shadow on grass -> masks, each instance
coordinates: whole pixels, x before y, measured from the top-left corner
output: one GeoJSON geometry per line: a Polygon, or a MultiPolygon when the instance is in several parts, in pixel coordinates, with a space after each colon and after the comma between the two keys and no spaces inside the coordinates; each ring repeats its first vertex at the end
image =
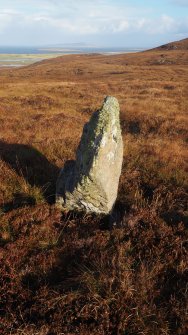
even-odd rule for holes
{"type": "Polygon", "coordinates": [[[22,193],[17,192],[13,194],[14,197],[12,201],[6,203],[1,207],[0,208],[3,212],[9,212],[11,210],[23,207],[24,206],[34,206],[36,203],[36,201],[34,197],[32,196],[26,195],[28,194],[22,193]]]}
{"type": "MultiPolygon", "coordinates": [[[[0,158],[5,162],[20,176],[24,178],[26,182],[30,184],[30,186],[36,186],[41,188],[44,197],[48,203],[53,203],[55,199],[55,188],[56,182],[59,172],[59,168],[50,162],[48,160],[45,156],[36,149],[29,145],[19,144],[10,144],[0,140],[0,158]]],[[[14,207],[15,203],[17,207],[21,207],[21,205],[30,204],[34,204],[35,200],[26,194],[16,193],[14,203],[5,204],[5,207],[9,208],[14,207]]]]}

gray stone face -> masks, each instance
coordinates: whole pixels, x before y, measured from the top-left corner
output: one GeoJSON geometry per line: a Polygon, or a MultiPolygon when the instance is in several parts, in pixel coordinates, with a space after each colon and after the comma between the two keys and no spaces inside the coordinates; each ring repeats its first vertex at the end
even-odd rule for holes
{"type": "Polygon", "coordinates": [[[118,184],[121,171],[123,156],[123,148],[120,124],[119,119],[119,105],[117,99],[113,97],[107,97],[104,101],[102,108],[94,113],[88,123],[84,127],[80,143],[77,149],[76,157],[76,161],[67,161],[60,174],[57,182],[56,201],[61,208],[66,208],[69,210],[73,210],[107,214],[111,211],[117,196],[118,184]]]}

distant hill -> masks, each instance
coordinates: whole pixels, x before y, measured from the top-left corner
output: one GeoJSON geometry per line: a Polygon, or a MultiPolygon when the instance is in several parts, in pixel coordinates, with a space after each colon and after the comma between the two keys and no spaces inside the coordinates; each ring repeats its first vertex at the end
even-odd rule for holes
{"type": "Polygon", "coordinates": [[[153,49],[156,50],[188,50],[188,38],[184,39],[179,41],[171,42],[167,44],[162,45],[156,48],[153,49]]]}

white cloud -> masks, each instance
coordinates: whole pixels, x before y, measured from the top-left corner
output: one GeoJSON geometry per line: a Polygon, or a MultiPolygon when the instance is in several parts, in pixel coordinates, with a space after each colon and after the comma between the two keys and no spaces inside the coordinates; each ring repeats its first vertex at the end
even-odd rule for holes
{"type": "MultiPolygon", "coordinates": [[[[29,13],[23,10],[19,12],[19,21],[16,23],[15,14],[13,11],[9,10],[8,18],[6,24],[11,23],[19,26],[24,24],[27,29],[27,26],[36,25],[40,26],[45,24],[46,28],[48,27],[55,28],[68,33],[74,33],[77,35],[85,35],[94,34],[102,32],[107,32],[115,33],[127,31],[130,25],[129,20],[124,17],[127,15],[133,15],[133,8],[126,8],[126,12],[117,6],[109,5],[106,0],[91,1],[83,0],[79,2],[71,1],[73,0],[59,2],[59,0],[43,0],[42,2],[46,5],[44,10],[39,9],[35,12],[29,13]],[[52,6],[54,10],[48,10],[48,5],[52,6]],[[55,7],[60,4],[57,11],[55,7]]],[[[9,5],[10,1],[8,1],[9,5]]]]}
{"type": "MultiPolygon", "coordinates": [[[[41,43],[58,43],[58,40],[62,41],[71,38],[75,40],[84,39],[91,39],[98,35],[98,40],[107,36],[110,40],[116,41],[118,36],[135,36],[138,41],[138,36],[150,36],[154,35],[158,36],[162,36],[166,34],[185,34],[188,30],[188,18],[175,18],[166,14],[156,16],[157,14],[150,8],[146,8],[143,6],[132,7],[127,5],[128,1],[122,2],[106,0],[60,0],[6,0],[2,6],[2,0],[0,0],[0,22],[1,44],[3,35],[5,41],[9,42],[16,40],[20,43],[33,43],[37,42],[41,43]]],[[[184,0],[166,0],[169,1],[184,4],[188,2],[184,0]]]]}
{"type": "Polygon", "coordinates": [[[187,20],[176,20],[168,15],[164,14],[160,17],[156,19],[152,19],[145,17],[136,17],[128,16],[126,17],[124,13],[118,12],[118,9],[114,14],[111,6],[108,11],[100,12],[92,8],[87,15],[74,15],[68,16],[64,14],[51,14],[40,12],[32,14],[27,14],[7,9],[0,13],[0,32],[4,31],[6,27],[15,25],[25,27],[34,27],[40,29],[41,25],[45,29],[53,29],[61,31],[65,33],[79,35],[88,35],[100,33],[111,33],[115,34],[129,32],[135,32],[142,31],[151,34],[162,34],[172,32],[178,32],[182,28],[188,26],[187,20]]]}
{"type": "Polygon", "coordinates": [[[112,28],[114,30],[112,31],[116,33],[120,32],[124,32],[128,30],[130,26],[130,24],[127,20],[123,20],[121,21],[112,28]]]}
{"type": "Polygon", "coordinates": [[[8,9],[4,9],[0,11],[0,33],[2,33],[13,21],[14,17],[18,16],[19,14],[18,12],[13,10],[8,9]]]}
{"type": "Polygon", "coordinates": [[[178,23],[176,20],[169,16],[165,14],[164,13],[161,17],[154,22],[155,21],[151,22],[150,23],[148,28],[148,32],[152,34],[161,34],[169,32],[174,32],[174,29],[175,31],[178,25],[178,23]]]}
{"type": "Polygon", "coordinates": [[[188,20],[186,19],[175,19],[165,14],[158,19],[154,22],[153,23],[153,28],[151,22],[150,25],[148,32],[152,34],[166,34],[164,33],[176,34],[187,33],[188,35],[188,20]]]}
{"type": "Polygon", "coordinates": [[[11,20],[11,17],[9,15],[0,13],[0,33],[2,33],[6,27],[10,24],[11,20]]]}

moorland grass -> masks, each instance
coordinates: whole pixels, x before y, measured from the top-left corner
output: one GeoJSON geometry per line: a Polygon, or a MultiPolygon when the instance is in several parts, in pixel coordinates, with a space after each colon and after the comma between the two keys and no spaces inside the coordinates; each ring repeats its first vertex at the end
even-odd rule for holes
{"type": "Polygon", "coordinates": [[[187,237],[185,227],[187,223],[187,130],[186,115],[188,103],[188,59],[187,51],[174,50],[162,52],[157,50],[143,53],[112,56],[92,55],[65,56],[53,60],[49,60],[19,69],[8,69],[0,71],[0,208],[0,250],[1,274],[0,330],[2,335],[8,334],[47,335],[57,334],[104,335],[110,334],[135,335],[140,334],[151,335],[185,335],[186,329],[187,258],[186,249],[187,237]],[[67,159],[74,159],[84,123],[101,104],[106,95],[116,96],[120,102],[122,131],[124,144],[124,158],[117,201],[112,218],[72,213],[61,213],[54,205],[56,180],[60,169],[67,159]]]}

